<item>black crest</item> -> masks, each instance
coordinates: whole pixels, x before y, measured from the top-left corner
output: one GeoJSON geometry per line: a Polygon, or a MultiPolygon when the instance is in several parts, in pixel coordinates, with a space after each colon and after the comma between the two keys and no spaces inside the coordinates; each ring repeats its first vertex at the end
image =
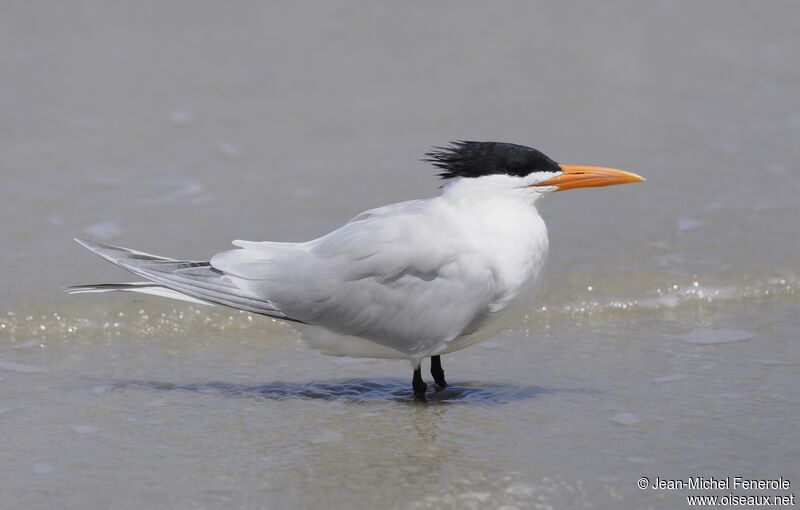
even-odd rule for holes
{"type": "Polygon", "coordinates": [[[430,162],[442,171],[439,176],[444,179],[456,177],[477,177],[496,174],[504,174],[521,177],[536,172],[558,172],[562,171],[557,163],[536,149],[516,144],[497,142],[455,141],[448,147],[436,147],[426,154],[424,161],[430,162]]]}

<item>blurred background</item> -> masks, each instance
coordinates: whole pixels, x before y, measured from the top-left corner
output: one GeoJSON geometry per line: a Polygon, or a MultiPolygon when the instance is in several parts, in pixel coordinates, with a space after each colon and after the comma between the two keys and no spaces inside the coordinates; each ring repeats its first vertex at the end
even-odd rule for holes
{"type": "Polygon", "coordinates": [[[635,488],[640,475],[784,477],[800,484],[796,430],[800,265],[800,143],[799,4],[776,2],[458,2],[397,4],[382,2],[3,2],[0,6],[0,267],[0,421],[5,439],[0,446],[0,497],[14,508],[74,508],[372,507],[421,508],[676,508],[687,494],[635,488]],[[538,305],[519,329],[444,360],[457,389],[424,408],[405,402],[406,364],[329,358],[304,349],[290,327],[258,317],[129,295],[65,296],[64,285],[126,280],[128,276],[71,242],[76,235],[177,258],[206,259],[234,239],[300,241],[324,234],[367,208],[437,194],[436,170],[420,160],[427,149],[457,139],[506,141],[534,146],[560,162],[621,167],[649,178],[643,185],[558,194],[541,205],[551,235],[551,258],[538,305]]]}

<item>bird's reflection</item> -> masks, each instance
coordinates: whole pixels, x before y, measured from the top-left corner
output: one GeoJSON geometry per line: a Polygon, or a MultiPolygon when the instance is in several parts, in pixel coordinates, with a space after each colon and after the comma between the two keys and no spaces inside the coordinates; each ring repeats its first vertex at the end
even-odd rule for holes
{"type": "Polygon", "coordinates": [[[488,405],[537,398],[560,390],[503,383],[467,382],[458,382],[438,391],[429,390],[426,401],[420,402],[413,399],[406,380],[397,378],[381,378],[377,379],[354,379],[334,381],[290,382],[278,381],[255,385],[247,385],[219,382],[195,383],[176,383],[141,380],[113,380],[102,385],[110,390],[139,389],[154,391],[181,391],[228,396],[257,397],[276,400],[297,399],[311,399],[362,402],[390,401],[423,407],[441,405],[464,404],[488,405]]]}
{"type": "MultiPolygon", "coordinates": [[[[502,466],[493,467],[479,446],[485,430],[495,428],[508,414],[496,407],[562,393],[592,393],[585,390],[550,388],[503,383],[453,381],[447,388],[437,391],[430,389],[424,403],[413,399],[405,378],[380,378],[295,382],[278,381],[252,385],[217,382],[195,383],[176,383],[145,380],[117,380],[95,383],[91,389],[102,388],[102,393],[122,391],[177,392],[193,393],[204,398],[227,398],[264,399],[297,403],[302,401],[340,403],[345,405],[324,406],[318,413],[301,406],[287,406],[288,416],[281,416],[274,425],[280,429],[280,443],[300,461],[292,463],[277,476],[288,484],[293,480],[337,480],[337,486],[359,488],[368,485],[381,485],[390,479],[400,486],[431,494],[463,469],[484,469],[501,470],[502,466]],[[300,425],[286,426],[287,422],[300,425]]],[[[272,445],[273,439],[258,439],[272,445]]],[[[274,437],[266,432],[264,438],[274,437]]]]}

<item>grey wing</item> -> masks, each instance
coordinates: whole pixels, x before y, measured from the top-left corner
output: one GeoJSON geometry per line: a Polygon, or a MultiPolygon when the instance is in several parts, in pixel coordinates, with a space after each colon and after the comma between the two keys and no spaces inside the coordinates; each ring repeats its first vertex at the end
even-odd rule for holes
{"type": "MultiPolygon", "coordinates": [[[[209,261],[198,261],[178,260],[153,255],[138,251],[77,238],[76,241],[91,251],[116,265],[159,285],[197,299],[286,320],[302,322],[289,317],[279,310],[269,301],[247,292],[231,283],[221,271],[212,267],[209,261]]],[[[72,287],[71,292],[102,290],[102,285],[72,287]]],[[[119,285],[133,285],[131,284],[114,284],[114,290],[126,290],[119,285]]],[[[139,286],[143,284],[133,284],[139,286]]]]}
{"type": "Polygon", "coordinates": [[[446,225],[432,224],[428,215],[418,213],[422,203],[406,203],[366,213],[339,229],[317,240],[297,245],[292,244],[235,242],[244,249],[232,250],[215,255],[211,261],[213,267],[221,271],[238,287],[254,295],[264,296],[283,312],[304,322],[325,327],[340,334],[362,337],[406,353],[421,352],[430,349],[438,342],[447,342],[475,328],[486,315],[496,296],[493,275],[477,251],[446,225]]]}

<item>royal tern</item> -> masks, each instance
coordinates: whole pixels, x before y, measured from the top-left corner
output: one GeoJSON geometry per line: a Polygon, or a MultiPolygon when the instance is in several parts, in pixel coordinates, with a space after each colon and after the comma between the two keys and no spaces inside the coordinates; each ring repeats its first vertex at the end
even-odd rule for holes
{"type": "Polygon", "coordinates": [[[148,280],[144,282],[76,286],[69,289],[71,293],[121,291],[147,293],[203,304],[223,305],[292,322],[310,346],[338,356],[410,359],[413,366],[413,396],[424,400],[427,386],[421,379],[421,359],[431,357],[431,374],[439,387],[446,387],[440,356],[467,347],[513,325],[530,307],[548,250],[547,229],[536,208],[537,199],[556,191],[644,181],[639,175],[611,168],[559,164],[533,148],[509,143],[461,141],[428,152],[425,159],[440,169],[444,183],[438,196],[388,205],[362,213],[338,229],[315,240],[300,243],[232,241],[237,248],[215,254],[207,261],[176,260],[81,239],[79,243],[107,260],[148,280]]]}

